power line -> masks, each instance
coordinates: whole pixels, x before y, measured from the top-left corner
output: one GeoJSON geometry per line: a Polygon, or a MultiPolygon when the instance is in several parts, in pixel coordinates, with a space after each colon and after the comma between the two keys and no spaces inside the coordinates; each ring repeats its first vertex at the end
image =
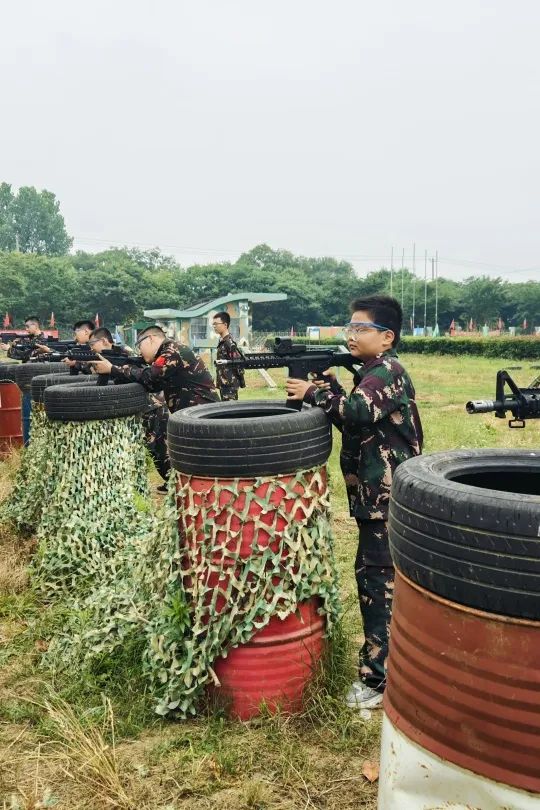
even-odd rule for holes
{"type": "MultiPolygon", "coordinates": [[[[206,247],[172,244],[174,243],[162,243],[158,245],[154,242],[135,242],[130,239],[106,238],[91,236],[74,235],[74,239],[81,242],[100,244],[105,244],[109,246],[122,244],[142,248],[156,248],[181,252],[192,253],[230,255],[239,255],[246,252],[245,247],[241,249],[228,247],[206,247]]],[[[504,273],[540,273],[540,265],[525,268],[507,267],[479,260],[454,258],[439,256],[438,260],[441,264],[475,268],[482,267],[504,273]]],[[[387,261],[387,255],[377,254],[346,253],[336,250],[323,253],[327,256],[332,256],[359,261],[387,261]]],[[[393,276],[393,246],[391,252],[391,272],[393,276]]],[[[404,264],[406,256],[403,250],[402,257],[402,265],[404,264]]],[[[393,277],[391,281],[393,287],[393,277]]]]}

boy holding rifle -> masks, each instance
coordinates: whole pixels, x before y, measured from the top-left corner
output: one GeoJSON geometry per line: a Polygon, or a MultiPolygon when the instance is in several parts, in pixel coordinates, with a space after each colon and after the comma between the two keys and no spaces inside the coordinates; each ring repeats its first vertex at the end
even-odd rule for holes
{"type": "Polygon", "coordinates": [[[330,371],[324,372],[329,381],[314,382],[288,378],[287,383],[288,396],[323,409],[343,434],[340,462],[346,485],[351,516],[355,517],[359,528],[359,540],[355,569],[365,640],[360,652],[359,679],[353,683],[345,701],[352,708],[367,709],[381,706],[386,680],[386,663],[394,579],[394,571],[389,549],[387,525],[389,499],[393,473],[399,464],[422,451],[423,434],[412,381],[397,358],[395,348],[399,340],[402,322],[402,310],[397,300],[386,295],[373,295],[351,302],[352,317],[345,329],[349,351],[362,365],[354,377],[354,388],[348,396],[330,371]]]}

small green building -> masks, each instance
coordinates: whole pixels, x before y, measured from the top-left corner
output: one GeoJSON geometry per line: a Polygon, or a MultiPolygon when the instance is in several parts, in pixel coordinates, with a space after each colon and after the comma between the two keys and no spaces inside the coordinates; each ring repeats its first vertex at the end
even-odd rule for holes
{"type": "Polygon", "coordinates": [[[212,319],[218,311],[226,311],[231,317],[230,331],[235,339],[245,345],[249,345],[251,341],[252,325],[252,308],[254,304],[283,301],[287,299],[287,295],[283,293],[265,293],[241,292],[224,296],[180,310],[172,309],[150,309],[144,311],[145,320],[155,323],[162,327],[169,336],[198,350],[210,349],[217,345],[217,337],[212,328],[212,319]]]}

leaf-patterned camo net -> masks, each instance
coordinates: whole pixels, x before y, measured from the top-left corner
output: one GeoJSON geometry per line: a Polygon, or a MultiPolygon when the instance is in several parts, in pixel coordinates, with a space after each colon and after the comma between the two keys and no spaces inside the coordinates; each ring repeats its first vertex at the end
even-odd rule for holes
{"type": "Polygon", "coordinates": [[[319,595],[327,621],[327,632],[331,631],[339,612],[337,581],[329,516],[329,492],[324,468],[300,471],[290,476],[258,478],[254,481],[203,479],[179,475],[178,497],[181,550],[172,564],[166,591],[167,610],[154,619],[146,661],[159,699],[157,710],[160,714],[176,713],[183,717],[193,712],[201,689],[214,677],[212,663],[234,646],[246,642],[275,615],[283,619],[295,611],[300,602],[319,595]],[[189,618],[189,632],[179,639],[174,600],[181,587],[184,591],[189,618]]]}
{"type": "Polygon", "coordinates": [[[129,638],[146,639],[144,666],[150,680],[158,714],[183,718],[196,713],[198,701],[207,683],[215,679],[212,663],[233,646],[246,642],[275,615],[284,618],[296,610],[299,603],[316,595],[321,598],[321,610],[327,615],[327,630],[330,634],[340,609],[329,519],[329,496],[325,469],[314,469],[279,478],[261,477],[254,481],[206,479],[200,492],[201,479],[171,473],[168,496],[156,517],[152,531],[132,536],[115,555],[115,567],[106,571],[95,589],[75,605],[73,625],[50,646],[47,658],[56,666],[69,663],[75,656],[88,664],[94,656],[111,653],[129,638]],[[175,493],[178,478],[178,507],[175,493]]]}
{"type": "Polygon", "coordinates": [[[53,433],[50,429],[52,424],[45,415],[43,405],[35,403],[32,408],[31,421],[31,441],[28,447],[21,451],[21,464],[18,470],[13,490],[9,499],[3,503],[0,516],[2,520],[11,522],[18,531],[25,534],[35,531],[39,522],[47,491],[51,491],[53,482],[46,480],[47,459],[49,455],[54,456],[53,433]]]}
{"type": "Polygon", "coordinates": [[[61,634],[52,640],[44,660],[56,667],[70,667],[74,662],[90,664],[95,657],[113,653],[130,638],[145,642],[143,666],[149,678],[159,714],[185,717],[196,712],[198,700],[207,683],[216,680],[212,663],[234,646],[246,642],[274,616],[286,618],[304,601],[319,595],[329,634],[340,610],[329,511],[329,494],[325,468],[300,471],[292,475],[244,480],[199,479],[173,472],[170,477],[168,495],[157,513],[147,501],[148,485],[142,425],[137,417],[75,423],[50,422],[41,405],[33,406],[31,442],[23,455],[13,494],[2,510],[2,518],[10,520],[18,530],[36,531],[39,545],[33,573],[48,596],[65,601],[69,618],[61,634]]]}
{"type": "Polygon", "coordinates": [[[36,532],[39,546],[34,568],[44,589],[49,593],[65,588],[72,593],[80,593],[94,577],[101,577],[108,566],[114,567],[115,552],[124,545],[131,533],[148,532],[149,524],[145,516],[148,506],[144,500],[149,494],[141,420],[135,416],[107,420],[72,423],[54,422],[47,418],[42,406],[38,404],[33,407],[30,445],[24,451],[12,494],[2,509],[2,519],[10,521],[19,531],[36,532]]]}

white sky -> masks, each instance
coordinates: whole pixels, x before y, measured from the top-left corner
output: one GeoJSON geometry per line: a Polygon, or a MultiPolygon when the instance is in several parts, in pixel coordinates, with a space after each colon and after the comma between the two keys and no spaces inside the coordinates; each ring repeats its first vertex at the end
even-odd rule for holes
{"type": "Polygon", "coordinates": [[[499,274],[510,280],[540,279],[539,177],[540,173],[540,3],[530,0],[378,0],[153,0],[37,0],[4,1],[1,8],[0,87],[0,180],[55,191],[77,248],[99,250],[111,244],[157,246],[185,263],[232,259],[262,241],[306,255],[330,255],[349,259],[362,273],[388,263],[392,244],[399,267],[404,246],[408,265],[415,241],[418,271],[423,273],[423,253],[439,251],[441,274],[456,278],[479,272],[499,274]]]}

